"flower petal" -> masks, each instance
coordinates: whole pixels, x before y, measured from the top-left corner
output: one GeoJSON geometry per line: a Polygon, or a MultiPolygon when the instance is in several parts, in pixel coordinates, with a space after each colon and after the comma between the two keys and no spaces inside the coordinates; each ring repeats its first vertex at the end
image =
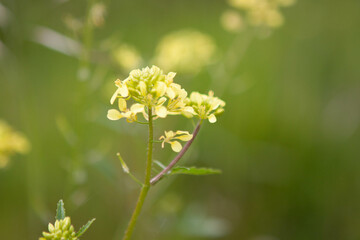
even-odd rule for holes
{"type": "Polygon", "coordinates": [[[175,135],[175,133],[174,132],[170,130],[171,131],[165,131],[165,135],[167,139],[172,139],[175,135]]]}
{"type": "Polygon", "coordinates": [[[158,105],[163,105],[167,99],[166,97],[162,97],[158,100],[157,105],[160,106],[158,105]]]}
{"type": "Polygon", "coordinates": [[[177,75],[176,74],[175,72],[169,72],[166,77],[166,80],[169,82],[173,82],[173,78],[177,75]]]}
{"type": "Polygon", "coordinates": [[[208,119],[210,123],[215,123],[217,120],[214,114],[210,114],[212,115],[208,116],[208,119]]]}
{"type": "Polygon", "coordinates": [[[146,118],[144,119],[148,121],[149,120],[148,115],[144,110],[142,113],[144,118],[146,118]]]}
{"type": "Polygon", "coordinates": [[[118,110],[114,109],[109,109],[111,110],[108,110],[107,118],[111,120],[117,120],[122,118],[123,116],[118,110]]]}
{"type": "Polygon", "coordinates": [[[172,144],[171,145],[172,150],[175,152],[180,152],[182,148],[182,145],[177,141],[173,141],[168,143],[172,144]]]}
{"type": "Polygon", "coordinates": [[[199,105],[202,103],[202,98],[200,93],[196,92],[192,92],[190,95],[190,99],[193,103],[194,102],[199,105]]]}
{"type": "Polygon", "coordinates": [[[127,108],[126,100],[122,98],[119,98],[118,101],[118,106],[121,111],[125,112],[127,108]]]}
{"type": "Polygon", "coordinates": [[[175,93],[173,89],[169,87],[166,89],[166,92],[167,96],[171,99],[175,98],[175,93]]]}
{"type": "Polygon", "coordinates": [[[185,106],[187,107],[184,107],[183,112],[186,112],[193,115],[197,115],[196,114],[193,108],[194,107],[189,106],[185,106]]]}
{"type": "Polygon", "coordinates": [[[215,114],[219,114],[225,111],[224,110],[223,108],[218,108],[215,112],[215,114]]]}
{"type": "Polygon", "coordinates": [[[111,98],[110,101],[110,102],[112,105],[115,101],[119,93],[119,87],[114,93],[111,98]]]}
{"type": "Polygon", "coordinates": [[[123,97],[127,97],[129,93],[128,90],[127,86],[124,84],[123,83],[122,87],[119,88],[120,95],[123,97]]]}
{"type": "Polygon", "coordinates": [[[141,81],[139,83],[140,91],[143,96],[146,96],[147,92],[147,88],[145,82],[141,81]]]}
{"type": "Polygon", "coordinates": [[[185,134],[189,135],[190,133],[187,131],[177,130],[175,133],[175,134],[180,135],[181,134],[185,134]]]}
{"type": "Polygon", "coordinates": [[[178,139],[182,141],[190,141],[192,139],[193,135],[191,134],[185,134],[187,135],[182,135],[175,138],[178,139]]]}
{"type": "Polygon", "coordinates": [[[163,96],[166,92],[166,88],[167,88],[165,83],[163,82],[158,82],[155,87],[157,96],[159,97],[163,96]]]}
{"type": "Polygon", "coordinates": [[[126,84],[125,84],[119,79],[118,78],[115,82],[115,84],[118,88],[119,94],[123,97],[127,97],[129,93],[128,94],[128,90],[126,84]]]}
{"type": "Polygon", "coordinates": [[[139,113],[144,111],[144,105],[142,104],[137,103],[133,104],[130,108],[130,111],[134,113],[135,114],[139,113]]]}
{"type": "Polygon", "coordinates": [[[188,93],[187,92],[185,89],[181,89],[178,93],[178,97],[182,99],[185,99],[186,98],[188,93]]]}
{"type": "Polygon", "coordinates": [[[167,115],[167,108],[163,106],[158,106],[160,107],[155,107],[155,111],[156,115],[162,118],[165,118],[167,115]]]}

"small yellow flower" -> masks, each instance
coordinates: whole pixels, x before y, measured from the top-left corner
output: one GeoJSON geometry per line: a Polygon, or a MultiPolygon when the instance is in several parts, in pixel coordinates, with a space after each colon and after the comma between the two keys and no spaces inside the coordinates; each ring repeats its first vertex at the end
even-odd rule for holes
{"type": "Polygon", "coordinates": [[[162,105],[166,102],[167,98],[165,97],[161,97],[156,104],[154,110],[155,110],[154,114],[161,118],[165,118],[168,114],[168,111],[166,107],[162,105]]]}
{"type": "Polygon", "coordinates": [[[174,83],[170,83],[166,90],[166,97],[164,97],[160,98],[155,108],[155,114],[160,117],[163,118],[167,116],[168,115],[178,115],[182,114],[187,117],[191,117],[196,114],[195,113],[192,107],[186,105],[185,100],[187,96],[187,94],[186,90],[182,88],[179,84],[174,83]],[[168,101],[165,107],[164,105],[165,101],[168,100],[168,101]]]}
{"type": "Polygon", "coordinates": [[[185,100],[188,94],[185,89],[181,88],[181,86],[177,84],[173,83],[172,83],[168,89],[170,89],[171,90],[167,92],[174,93],[170,96],[168,93],[169,99],[167,106],[168,114],[173,115],[183,114],[185,116],[190,118],[191,117],[195,114],[194,110],[191,106],[187,106],[185,102],[185,100]]]}
{"type": "Polygon", "coordinates": [[[113,104],[118,97],[127,97],[129,93],[127,86],[119,79],[118,78],[115,82],[115,85],[118,87],[114,94],[113,94],[111,98],[110,103],[113,104]]]}
{"type": "Polygon", "coordinates": [[[112,109],[108,110],[108,114],[107,115],[108,119],[113,120],[118,120],[122,118],[126,118],[128,122],[132,122],[137,121],[137,115],[138,113],[142,113],[145,114],[144,105],[137,103],[133,104],[130,108],[130,109],[127,108],[127,104],[125,99],[121,98],[118,99],[118,104],[119,110],[115,109],[112,109]]]}
{"type": "Polygon", "coordinates": [[[209,91],[208,95],[197,93],[199,92],[193,92],[191,93],[189,98],[187,98],[185,102],[188,106],[192,107],[196,115],[201,119],[208,119],[210,123],[213,123],[217,121],[215,114],[216,115],[222,113],[224,110],[225,102],[222,100],[216,97],[214,97],[214,93],[211,91],[209,91]]]}
{"type": "Polygon", "coordinates": [[[183,141],[188,141],[192,139],[193,135],[191,134],[187,131],[181,131],[179,130],[175,132],[171,131],[165,131],[165,136],[161,136],[159,139],[159,140],[163,140],[162,144],[162,148],[164,148],[165,143],[169,143],[170,144],[173,151],[176,152],[180,152],[182,148],[182,146],[179,141],[176,141],[176,139],[183,141]]]}

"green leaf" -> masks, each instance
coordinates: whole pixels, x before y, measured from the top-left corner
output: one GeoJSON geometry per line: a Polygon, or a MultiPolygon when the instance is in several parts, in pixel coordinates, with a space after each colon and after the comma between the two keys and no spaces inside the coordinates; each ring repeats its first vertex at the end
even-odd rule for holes
{"type": "Polygon", "coordinates": [[[95,218],[91,219],[93,220],[88,221],[85,225],[80,228],[76,235],[76,237],[80,237],[81,235],[85,233],[90,226],[95,220],[95,218]]]}
{"type": "Polygon", "coordinates": [[[62,199],[57,203],[56,218],[55,216],[56,220],[61,220],[65,218],[66,217],[65,212],[64,203],[62,199]]]}
{"type": "Polygon", "coordinates": [[[195,175],[205,175],[216,174],[220,174],[221,172],[221,170],[217,169],[205,168],[187,167],[182,167],[181,166],[173,168],[169,174],[170,175],[178,174],[195,175]]]}

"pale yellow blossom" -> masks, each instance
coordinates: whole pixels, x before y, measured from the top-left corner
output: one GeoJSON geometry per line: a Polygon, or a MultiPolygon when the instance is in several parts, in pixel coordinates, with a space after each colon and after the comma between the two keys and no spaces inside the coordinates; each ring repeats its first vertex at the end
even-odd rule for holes
{"type": "Polygon", "coordinates": [[[154,61],[165,69],[169,69],[185,73],[196,73],[211,62],[214,56],[216,49],[216,45],[211,37],[198,31],[192,30],[182,30],[170,33],[161,39],[157,47],[154,61]]]}
{"type": "Polygon", "coordinates": [[[197,93],[199,92],[193,92],[191,93],[189,98],[187,98],[185,102],[188,106],[192,107],[196,115],[201,119],[208,119],[210,123],[213,123],[217,121],[216,116],[224,111],[225,102],[222,100],[216,97],[214,97],[214,93],[211,91],[209,91],[208,95],[197,93]]]}
{"type": "Polygon", "coordinates": [[[127,104],[125,99],[121,98],[118,99],[118,104],[119,110],[115,109],[112,109],[108,110],[108,114],[107,115],[108,119],[113,120],[118,120],[122,118],[126,118],[128,122],[132,122],[137,121],[137,114],[140,113],[144,113],[144,105],[137,103],[133,104],[130,108],[130,109],[127,108],[127,104]]]}
{"type": "Polygon", "coordinates": [[[166,108],[169,115],[177,115],[182,114],[187,117],[191,117],[196,114],[195,113],[192,107],[187,105],[185,102],[185,100],[188,94],[185,89],[181,88],[181,86],[177,84],[173,83],[168,87],[167,95],[169,98],[166,108]]]}
{"type": "Polygon", "coordinates": [[[193,135],[191,134],[187,131],[181,131],[179,130],[175,132],[171,131],[165,131],[165,135],[160,137],[159,140],[162,140],[162,148],[164,148],[165,143],[169,143],[170,144],[173,151],[176,152],[180,152],[182,148],[182,146],[180,142],[176,140],[187,141],[188,141],[192,139],[193,135]]]}
{"type": "Polygon", "coordinates": [[[118,97],[127,97],[129,93],[127,86],[119,79],[118,78],[115,82],[116,87],[117,85],[117,90],[115,92],[112,96],[110,100],[110,103],[113,104],[118,97]]]}

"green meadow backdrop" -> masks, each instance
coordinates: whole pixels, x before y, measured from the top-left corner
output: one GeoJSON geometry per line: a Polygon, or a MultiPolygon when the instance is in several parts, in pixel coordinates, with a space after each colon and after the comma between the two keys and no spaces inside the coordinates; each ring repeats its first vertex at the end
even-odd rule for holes
{"type": "MultiPolygon", "coordinates": [[[[166,71],[177,71],[176,81],[190,91],[208,92],[210,88],[226,102],[225,111],[215,124],[206,123],[191,149],[182,160],[182,165],[219,168],[222,175],[170,177],[152,189],[136,228],[133,239],[160,240],[196,240],[209,239],[244,240],[360,240],[360,46],[360,1],[298,0],[294,5],[280,9],[284,20],[281,27],[269,29],[256,29],[247,23],[245,14],[226,1],[214,0],[143,1],[47,0],[0,0],[0,118],[26,137],[31,147],[27,154],[13,154],[6,165],[0,169],[0,239],[37,239],[53,220],[57,201],[62,199],[76,229],[93,216],[97,219],[82,239],[121,239],[140,189],[122,170],[115,153],[120,152],[134,174],[141,177],[145,169],[147,128],[124,121],[111,121],[106,118],[110,98],[115,89],[114,80],[126,78],[131,69],[156,64],[166,71]],[[165,54],[174,50],[170,58],[165,54]]],[[[161,136],[163,129],[193,129],[192,121],[170,117],[155,124],[155,136],[161,136]]],[[[155,146],[154,158],[167,164],[174,155],[170,148],[155,146]]]]}

